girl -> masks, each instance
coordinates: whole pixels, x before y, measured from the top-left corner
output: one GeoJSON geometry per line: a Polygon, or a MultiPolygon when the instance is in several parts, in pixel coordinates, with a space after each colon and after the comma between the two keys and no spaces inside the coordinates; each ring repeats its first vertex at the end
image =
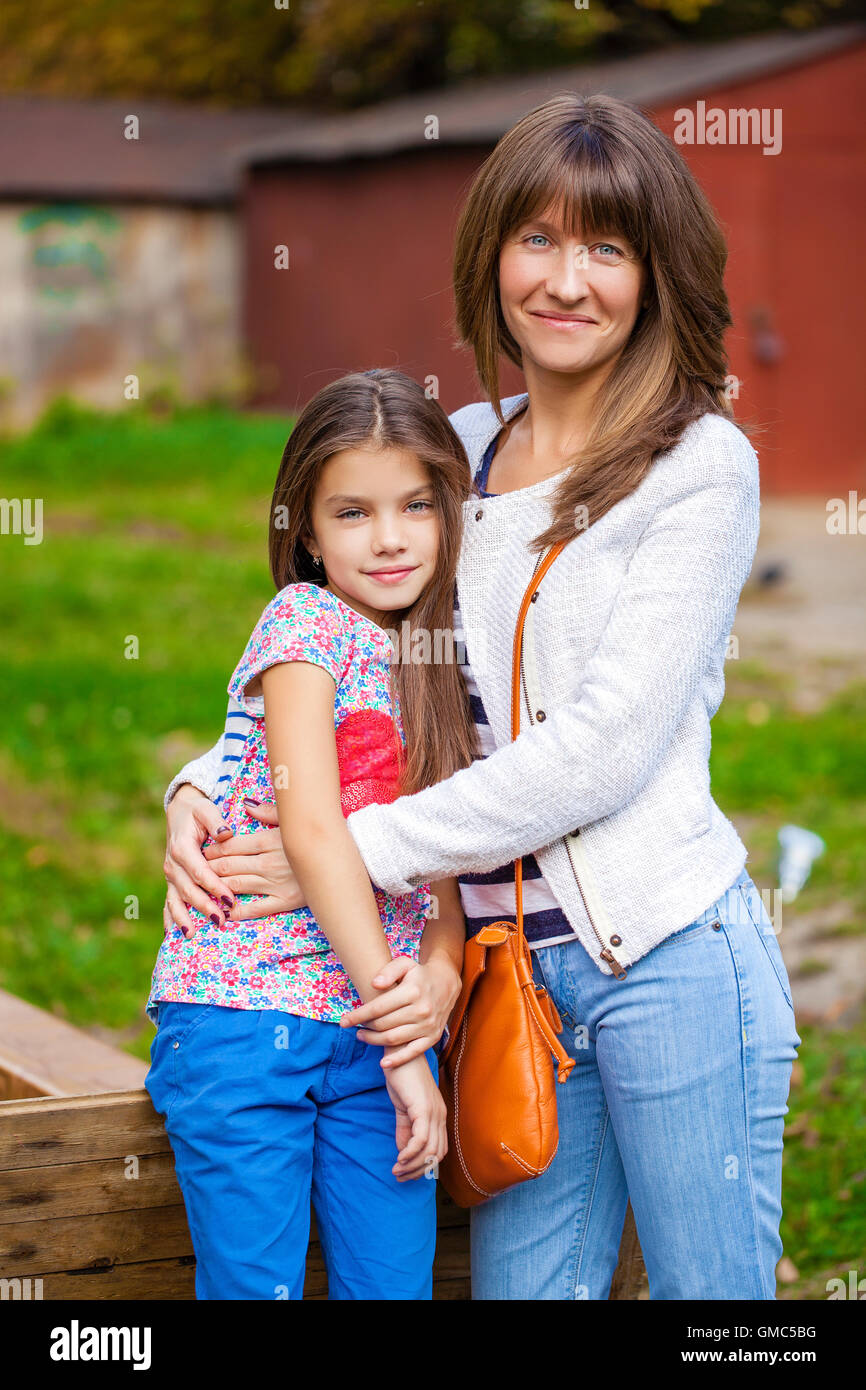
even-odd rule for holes
{"type": "MultiPolygon", "coordinates": [[[[547,1172],[471,1210],[473,1297],[484,1299],[607,1299],[629,1197],[654,1299],[774,1299],[779,1240],[783,1123],[797,1036],[787,972],[761,896],[745,867],[746,847],[709,792],[710,721],[723,696],[725,648],[760,529],[756,453],[731,417],[723,334],[731,320],[723,282],[726,248],[716,217],[678,150],[643,113],[612,97],[565,93],[534,109],[503,136],[472,184],[459,224],[454,269],[458,331],[473,349],[485,397],[451,417],[466,447],[478,491],[466,505],[457,584],[472,702],[484,756],[434,787],[353,813],[346,822],[372,879],[394,893],[408,892],[425,877],[457,875],[469,931],[514,911],[513,859],[523,855],[527,933],[539,983],[546,984],[562,1017],[575,1070],[558,1092],[560,1147],[547,1172]],[[526,621],[522,733],[509,742],[511,647],[519,601],[543,550],[561,538],[569,542],[545,577],[526,621]],[[498,357],[523,367],[527,391],[499,402],[498,357]]],[[[213,793],[217,767],[211,754],[181,772],[182,801],[170,804],[169,903],[187,880],[219,891],[251,882],[279,903],[304,899],[274,830],[200,851],[200,792],[213,793]]],[[[351,1015],[380,1046],[399,1041],[401,987],[351,1015]]]]}
{"type": "Polygon", "coordinates": [[[473,730],[465,688],[456,664],[399,661],[416,634],[450,625],[461,503],[470,488],[465,453],[439,404],[398,371],[348,375],[324,389],[303,409],[284,451],[271,506],[270,561],[276,587],[230,680],[220,807],[209,825],[215,839],[247,835],[258,826],[249,803],[275,795],[283,842],[309,906],[263,915],[268,905],[244,895],[256,920],[226,920],[236,901],[222,890],[221,905],[193,892],[180,926],[168,919],[146,1010],[158,1025],[146,1085],[167,1126],[197,1259],[197,1298],[301,1298],[304,1282],[311,1188],[332,1298],[430,1299],[436,1224],[435,1189],[434,1166],[446,1151],[444,1105],[438,1092],[429,1009],[444,1017],[458,992],[465,929],[456,886],[448,879],[431,885],[438,910],[428,921],[432,897],[425,883],[400,897],[372,888],[343,818],[357,808],[426,787],[472,761],[473,730]],[[389,1046],[386,1072],[378,1049],[339,1026],[342,1016],[401,981],[419,1007],[404,1013],[402,1047],[389,1046]]]}

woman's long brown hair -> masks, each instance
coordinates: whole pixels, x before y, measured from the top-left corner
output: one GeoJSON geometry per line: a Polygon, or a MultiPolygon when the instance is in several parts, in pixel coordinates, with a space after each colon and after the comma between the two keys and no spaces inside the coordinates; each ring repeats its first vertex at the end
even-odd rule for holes
{"type": "Polygon", "coordinates": [[[453,617],[456,570],[463,529],[462,505],[472,492],[468,461],[461,441],[437,400],[427,398],[422,387],[397,370],[375,369],[367,373],[352,373],[322,388],[302,410],[284,449],[272,499],[269,532],[270,568],[278,591],[295,582],[326,583],[301,538],[309,532],[315,488],[326,461],[340,450],[363,447],[402,448],[415,454],[429,475],[439,522],[439,547],[434,575],[412,606],[384,614],[383,626],[393,633],[392,692],[396,692],[406,741],[406,756],[400,792],[411,793],[438,782],[471,763],[476,753],[475,729],[454,646],[453,617]],[[430,660],[413,660],[419,648],[423,656],[429,647],[430,660]],[[423,635],[416,648],[414,633],[423,635]]]}
{"type": "Polygon", "coordinates": [[[499,255],[505,240],[527,221],[549,207],[559,212],[571,234],[587,238],[617,233],[626,239],[647,269],[648,306],[640,310],[629,341],[600,391],[588,439],[556,493],[552,523],[531,542],[537,552],[574,536],[638,487],[659,452],[673,447],[689,423],[709,411],[734,419],[726,391],[727,360],[722,335],[732,322],[723,280],[728,248],[709,201],[674,145],[641,110],[611,96],[560,93],[528,113],[501,138],[473,181],[458,224],[454,261],[456,324],[460,340],[473,349],[481,387],[502,423],[497,362],[501,353],[522,367],[521,352],[502,315],[498,282],[499,255]]]}

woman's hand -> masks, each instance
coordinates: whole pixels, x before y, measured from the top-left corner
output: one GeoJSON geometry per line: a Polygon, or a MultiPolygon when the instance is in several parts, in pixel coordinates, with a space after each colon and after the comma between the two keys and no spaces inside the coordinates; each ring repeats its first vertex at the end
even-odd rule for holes
{"type": "MultiPolygon", "coordinates": [[[[227,917],[237,922],[303,907],[303,899],[284,852],[278,828],[235,837],[224,824],[220,812],[203,793],[188,784],[181,787],[169,804],[166,853],[164,869],[168,884],[163,920],[168,928],[173,920],[190,940],[197,928],[185,909],[191,905],[223,927],[227,917]],[[237,892],[263,895],[253,902],[238,904],[235,899],[237,892]],[[203,841],[209,836],[217,842],[202,850],[203,841]]],[[[268,805],[256,810],[258,819],[276,826],[276,807],[268,805]]]]}
{"type": "Polygon", "coordinates": [[[396,1112],[396,1142],[399,1152],[392,1170],[398,1181],[407,1181],[429,1174],[435,1177],[436,1167],[447,1152],[446,1107],[426,1059],[422,1056],[402,1065],[387,1074],[386,1086],[396,1112]]]}
{"type": "Polygon", "coordinates": [[[386,1046],[389,1050],[381,1064],[386,1072],[422,1055],[440,1039],[461,988],[461,977],[450,961],[438,955],[423,965],[406,957],[396,957],[375,976],[372,983],[388,992],[340,1017],[340,1026],[370,1025],[357,1028],[359,1041],[386,1046]]]}
{"type": "Polygon", "coordinates": [[[210,867],[234,893],[258,895],[255,902],[237,904],[229,916],[232,921],[248,920],[295,910],[306,905],[303,893],[286,856],[279,829],[276,804],[246,802],[250,815],[270,828],[248,834],[232,836],[205,848],[203,854],[210,867]]]}
{"type": "Polygon", "coordinates": [[[195,787],[185,783],[177,792],[170,802],[167,812],[167,837],[164,870],[168,885],[163,915],[166,929],[170,929],[172,920],[180,927],[188,939],[195,935],[196,925],[187,913],[187,905],[193,906],[222,926],[227,913],[234,905],[234,899],[228,888],[209,868],[202,855],[201,846],[208,835],[224,840],[231,836],[231,829],[224,824],[221,814],[211,801],[195,787]]]}

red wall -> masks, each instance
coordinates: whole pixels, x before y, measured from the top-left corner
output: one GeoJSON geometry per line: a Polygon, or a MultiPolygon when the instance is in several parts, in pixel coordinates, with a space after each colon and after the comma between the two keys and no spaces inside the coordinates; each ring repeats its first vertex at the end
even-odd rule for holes
{"type": "MultiPolygon", "coordinates": [[[[768,78],[707,92],[652,113],[662,129],[673,136],[675,108],[683,106],[782,108],[782,153],[764,156],[760,146],[680,146],[723,223],[729,244],[727,284],[735,323],[727,339],[731,370],[741,381],[736,416],[763,427],[755,442],[760,454],[763,492],[819,492],[828,497],[866,486],[862,334],[866,311],[866,282],[860,260],[866,237],[863,178],[866,119],[866,45],[768,78]],[[749,314],[763,306],[782,345],[781,360],[769,365],[756,359],[749,314]]],[[[245,259],[245,333],[251,358],[274,382],[258,396],[259,404],[298,408],[322,385],[347,371],[376,366],[396,366],[422,381],[429,373],[438,377],[440,398],[447,411],[480,397],[470,353],[454,349],[451,254],[459,206],[486,150],[430,147],[371,161],[301,165],[250,171],[243,204],[245,259]],[[290,250],[290,269],[275,270],[273,247],[283,242],[290,250]]],[[[522,389],[520,373],[503,363],[502,395],[522,389]]]]}

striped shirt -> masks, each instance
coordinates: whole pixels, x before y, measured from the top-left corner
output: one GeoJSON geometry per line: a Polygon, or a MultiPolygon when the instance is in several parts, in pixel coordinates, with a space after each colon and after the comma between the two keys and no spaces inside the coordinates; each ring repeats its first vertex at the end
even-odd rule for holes
{"type": "Polygon", "coordinates": [[[222,802],[236,766],[240,761],[253,716],[245,711],[233,697],[229,697],[222,747],[222,756],[219,776],[214,801],[219,806],[222,802]]]}
{"type": "MultiPolygon", "coordinates": [[[[466,920],[466,937],[472,936],[484,926],[500,920],[514,921],[516,912],[514,865],[512,861],[490,872],[461,874],[458,879],[462,905],[466,920]]],[[[577,936],[541,873],[534,855],[525,855],[522,860],[524,927],[527,943],[536,948],[573,940],[577,936]]],[[[461,654],[460,669],[467,687],[475,725],[480,758],[486,758],[496,747],[480,695],[467,659],[458,596],[455,588],[454,625],[455,649],[461,654]]],[[[498,436],[494,436],[483,458],[475,482],[482,497],[497,495],[486,491],[486,483],[498,436]]]]}

